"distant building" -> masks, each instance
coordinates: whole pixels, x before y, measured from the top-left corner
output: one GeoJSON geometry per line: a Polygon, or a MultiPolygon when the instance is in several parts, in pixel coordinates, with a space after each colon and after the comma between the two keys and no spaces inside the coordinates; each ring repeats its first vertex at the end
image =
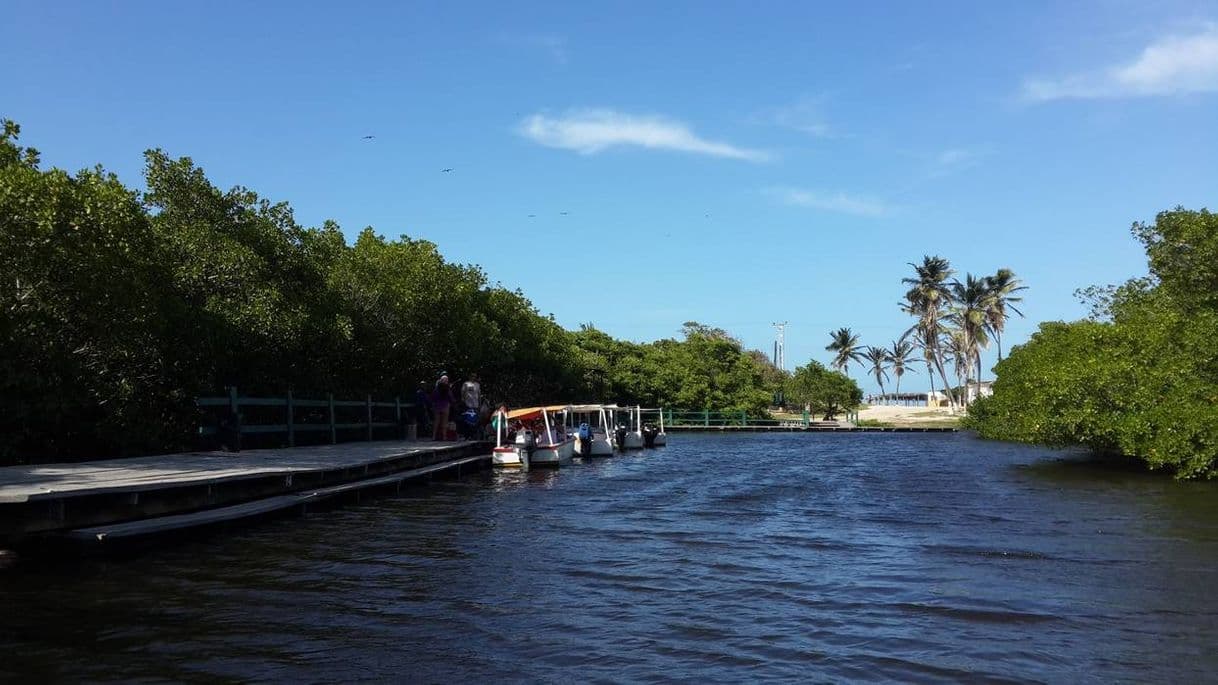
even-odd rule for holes
{"type": "Polygon", "coordinates": [[[970,383],[966,384],[966,396],[969,403],[980,397],[987,397],[993,395],[993,388],[992,390],[993,381],[982,381],[979,383],[970,383]]]}

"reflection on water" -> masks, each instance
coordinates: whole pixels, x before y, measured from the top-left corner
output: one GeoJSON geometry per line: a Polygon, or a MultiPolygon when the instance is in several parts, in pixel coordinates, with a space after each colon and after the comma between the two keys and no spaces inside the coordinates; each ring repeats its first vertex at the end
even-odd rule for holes
{"type": "Polygon", "coordinates": [[[964,434],[677,435],[669,448],[576,463],[560,470],[490,471],[329,512],[276,521],[123,559],[20,565],[0,575],[0,677],[57,680],[358,679],[538,681],[694,679],[883,680],[1202,681],[1218,667],[1211,640],[1218,626],[1218,490],[1213,483],[1188,484],[1083,463],[1076,455],[977,441],[964,434]]]}

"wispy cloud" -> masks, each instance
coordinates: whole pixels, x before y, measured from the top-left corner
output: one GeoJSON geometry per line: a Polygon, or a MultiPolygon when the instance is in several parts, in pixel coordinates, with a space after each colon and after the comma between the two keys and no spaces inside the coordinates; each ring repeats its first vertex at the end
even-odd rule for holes
{"type": "Polygon", "coordinates": [[[783,187],[766,188],[763,192],[785,204],[865,217],[879,217],[890,213],[893,209],[881,200],[870,196],[854,195],[838,191],[829,191],[783,187]]]}
{"type": "Polygon", "coordinates": [[[568,42],[564,36],[550,34],[501,34],[498,39],[505,44],[518,47],[537,49],[544,52],[555,62],[560,65],[566,65],[568,61],[568,42]]]}
{"type": "Polygon", "coordinates": [[[616,146],[631,146],[676,151],[756,162],[770,160],[770,154],[764,151],[740,147],[728,143],[708,140],[696,135],[685,123],[657,115],[633,115],[605,109],[586,109],[570,111],[561,116],[535,114],[525,118],[518,127],[519,134],[544,146],[571,150],[584,154],[594,154],[616,146]]]}
{"type": "Polygon", "coordinates": [[[1163,37],[1147,45],[1137,57],[1125,63],[1103,69],[1047,79],[1029,79],[1024,82],[1021,95],[1026,101],[1041,102],[1071,98],[1102,98],[1156,96],[1218,91],[1218,25],[1209,24],[1196,33],[1163,37]]]}
{"type": "Polygon", "coordinates": [[[756,119],[821,138],[829,138],[838,136],[828,122],[823,112],[823,103],[821,98],[804,97],[793,104],[768,110],[759,115],[756,119]]]}
{"type": "Polygon", "coordinates": [[[928,175],[932,177],[941,177],[956,173],[977,166],[983,158],[991,152],[989,146],[983,147],[957,147],[945,149],[939,153],[931,160],[928,175]]]}

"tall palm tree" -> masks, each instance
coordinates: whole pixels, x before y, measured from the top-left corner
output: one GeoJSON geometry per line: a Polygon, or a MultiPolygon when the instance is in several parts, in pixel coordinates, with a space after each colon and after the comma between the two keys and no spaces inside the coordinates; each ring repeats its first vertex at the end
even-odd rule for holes
{"type": "Polygon", "coordinates": [[[838,370],[845,373],[850,361],[861,361],[862,353],[862,347],[859,336],[853,333],[850,328],[841,328],[830,333],[831,343],[824,349],[835,353],[835,357],[831,365],[838,370]]]}
{"type": "Polygon", "coordinates": [[[1012,303],[1022,302],[1022,297],[1017,297],[1013,294],[1027,289],[1009,268],[1000,268],[995,275],[986,278],[991,299],[989,308],[987,312],[988,328],[994,335],[997,345],[998,361],[1003,361],[1001,338],[1008,315],[1008,309],[1023,318],[1022,312],[1012,303]]]}
{"type": "Polygon", "coordinates": [[[928,379],[930,384],[930,393],[928,397],[928,406],[931,406],[929,402],[935,395],[935,367],[930,345],[928,345],[924,339],[924,330],[918,326],[906,332],[906,335],[912,334],[914,347],[921,351],[928,375],[928,379]]]}
{"type": "Polygon", "coordinates": [[[962,366],[966,379],[975,371],[977,386],[976,396],[980,396],[981,370],[981,349],[988,348],[989,314],[993,300],[989,284],[989,279],[984,277],[976,277],[969,273],[964,282],[957,280],[950,285],[954,303],[948,318],[954,325],[959,337],[957,355],[964,355],[962,366]]]}
{"type": "Polygon", "coordinates": [[[887,350],[888,361],[892,369],[896,384],[896,394],[900,396],[900,386],[901,378],[906,371],[915,372],[912,368],[907,368],[915,362],[914,355],[915,345],[903,337],[893,342],[891,349],[887,350]]]}
{"type": "Polygon", "coordinates": [[[889,377],[886,370],[888,361],[888,351],[882,347],[868,346],[862,353],[863,359],[871,364],[871,368],[869,372],[874,375],[879,386],[881,398],[885,395],[883,380],[889,377]]]}
{"type": "MultiPolygon", "coordinates": [[[[919,319],[913,328],[921,330],[920,336],[928,355],[943,381],[945,389],[950,387],[944,365],[944,356],[940,340],[943,335],[941,321],[951,302],[951,292],[946,281],[953,273],[948,260],[938,256],[924,256],[921,264],[910,263],[915,272],[915,278],[903,278],[902,283],[912,286],[906,294],[906,302],[902,304],[902,309],[919,319]]],[[[949,404],[954,407],[955,403],[949,392],[949,404]]]]}
{"type": "Polygon", "coordinates": [[[946,337],[945,342],[948,355],[948,360],[952,362],[957,388],[965,388],[965,400],[967,400],[967,391],[965,387],[969,371],[969,354],[967,350],[967,343],[963,331],[958,328],[947,328],[945,332],[946,337]]]}

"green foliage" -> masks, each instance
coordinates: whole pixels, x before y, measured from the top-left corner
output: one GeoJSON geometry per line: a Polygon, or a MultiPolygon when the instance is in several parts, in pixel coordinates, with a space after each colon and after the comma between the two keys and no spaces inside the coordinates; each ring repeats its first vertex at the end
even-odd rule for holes
{"type": "Polygon", "coordinates": [[[786,395],[792,402],[809,407],[811,412],[823,415],[825,420],[831,420],[839,413],[857,408],[861,404],[863,395],[861,388],[851,379],[841,372],[829,370],[819,362],[812,360],[806,365],[797,368],[787,384],[786,395]]]}
{"type": "Polygon", "coordinates": [[[787,375],[776,368],[758,351],[745,351],[739,341],[721,329],[708,327],[696,322],[688,322],[683,326],[684,340],[662,340],[648,344],[618,341],[589,325],[574,334],[575,343],[579,350],[585,385],[591,397],[626,404],[735,411],[743,411],[754,417],[764,416],[775,392],[781,390],[787,375]]]}
{"type": "Polygon", "coordinates": [[[974,403],[965,422],[985,437],[1063,446],[1080,444],[1098,452],[1128,455],[1153,469],[1168,469],[1181,478],[1211,478],[1218,474],[1218,358],[1213,341],[1218,340],[1218,250],[1218,217],[1205,211],[1195,212],[1178,209],[1160,214],[1153,226],[1135,224],[1133,232],[1146,246],[1154,279],[1134,279],[1120,287],[1087,290],[1097,315],[1106,320],[1043,324],[1031,340],[998,364],[993,396],[974,403]]]}
{"type": "Polygon", "coordinates": [[[431,242],[404,237],[392,241],[367,228],[349,245],[337,223],[309,229],[298,225],[288,204],[269,202],[246,188],[218,189],[189,158],[173,159],[158,149],[146,152],[146,194],[129,189],[99,167],[72,175],[58,169],[41,170],[37,151],[16,145],[20,127],[6,120],[0,138],[0,463],[80,459],[188,448],[197,418],[193,399],[236,384],[244,394],[315,396],[412,396],[418,381],[433,382],[438,371],[481,373],[486,396],[517,405],[580,399],[737,411],[761,417],[788,376],[723,330],[687,321],[683,339],[643,344],[617,340],[589,326],[572,334],[541,314],[522,293],[491,284],[479,267],[447,262],[431,242]]]}

